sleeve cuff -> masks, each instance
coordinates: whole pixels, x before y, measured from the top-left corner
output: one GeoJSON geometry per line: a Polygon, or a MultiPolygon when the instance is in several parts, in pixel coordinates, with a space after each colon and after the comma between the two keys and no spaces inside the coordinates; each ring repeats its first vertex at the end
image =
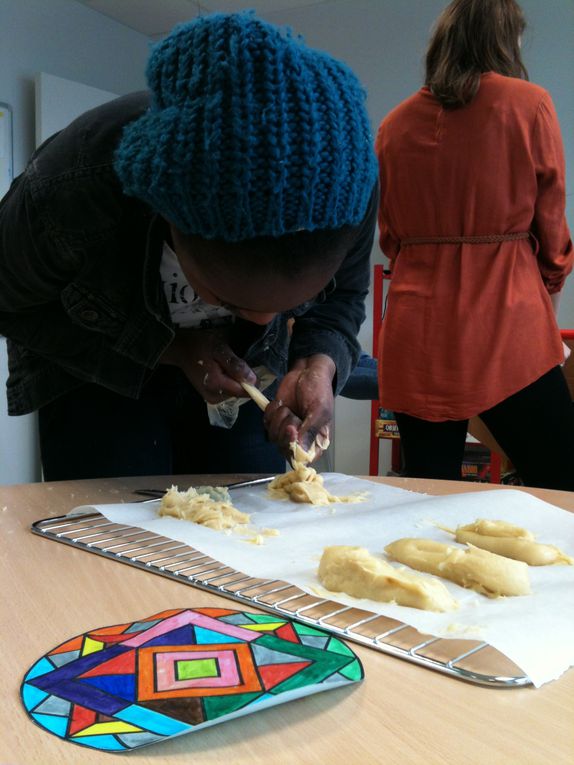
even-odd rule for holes
{"type": "Polygon", "coordinates": [[[360,355],[360,347],[357,341],[351,350],[346,340],[336,333],[328,331],[313,332],[313,336],[293,337],[290,345],[289,356],[290,365],[296,360],[319,354],[325,354],[333,360],[336,370],[333,386],[334,394],[338,395],[345,384],[360,355]]]}

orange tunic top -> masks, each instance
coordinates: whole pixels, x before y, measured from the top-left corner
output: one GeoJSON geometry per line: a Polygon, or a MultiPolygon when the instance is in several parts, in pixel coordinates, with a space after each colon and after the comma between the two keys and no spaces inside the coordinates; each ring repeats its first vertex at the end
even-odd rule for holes
{"type": "Polygon", "coordinates": [[[558,120],[549,94],[540,87],[522,80],[489,73],[482,76],[478,94],[468,106],[445,111],[427,88],[423,88],[392,111],[381,124],[375,143],[380,165],[381,198],[379,219],[381,248],[391,262],[392,278],[379,346],[380,404],[389,409],[433,421],[466,419],[482,412],[528,385],[563,361],[562,345],[549,294],[560,291],[573,263],[573,249],[565,219],[564,158],[558,120]],[[430,237],[476,237],[531,232],[528,238],[489,243],[429,243],[430,237]],[[413,238],[421,239],[422,243],[403,242],[413,238]]]}

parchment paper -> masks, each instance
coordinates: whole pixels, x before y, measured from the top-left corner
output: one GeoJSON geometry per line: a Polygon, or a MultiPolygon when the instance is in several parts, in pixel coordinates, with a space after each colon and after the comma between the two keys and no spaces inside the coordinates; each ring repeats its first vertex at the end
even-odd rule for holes
{"type": "Polygon", "coordinates": [[[483,518],[504,520],[531,530],[539,542],[558,545],[569,556],[574,556],[574,515],[521,491],[513,490],[495,490],[435,497],[337,474],[324,474],[325,483],[332,494],[342,495],[365,491],[369,493],[367,501],[359,504],[334,504],[329,507],[317,507],[269,499],[265,485],[232,490],[233,505],[250,514],[252,526],[277,528],[281,535],[266,538],[264,546],[249,543],[239,534],[228,535],[189,522],[156,515],[160,503],[95,505],[76,508],[73,513],[97,510],[112,521],[136,526],[188,544],[230,567],[253,577],[287,581],[314,595],[318,594],[344,604],[358,607],[402,621],[422,632],[442,637],[484,640],[507,656],[528,675],[536,687],[557,678],[574,663],[574,566],[529,567],[532,595],[490,599],[442,579],[459,603],[459,610],[441,614],[351,597],[341,593],[329,593],[321,587],[316,572],[324,546],[337,544],[362,545],[374,554],[383,554],[385,545],[401,537],[422,537],[452,543],[453,537],[435,526],[436,522],[451,528],[483,518]]]}

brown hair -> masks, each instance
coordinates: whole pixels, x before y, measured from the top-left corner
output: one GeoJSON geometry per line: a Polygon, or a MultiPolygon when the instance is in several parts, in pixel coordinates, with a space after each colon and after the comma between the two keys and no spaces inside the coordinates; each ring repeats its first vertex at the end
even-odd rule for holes
{"type": "Polygon", "coordinates": [[[479,89],[481,73],[492,71],[506,76],[528,79],[528,74],[521,57],[519,39],[526,26],[524,15],[516,0],[453,0],[443,11],[436,21],[426,56],[426,72],[425,83],[445,108],[456,108],[471,102],[479,89]]]}

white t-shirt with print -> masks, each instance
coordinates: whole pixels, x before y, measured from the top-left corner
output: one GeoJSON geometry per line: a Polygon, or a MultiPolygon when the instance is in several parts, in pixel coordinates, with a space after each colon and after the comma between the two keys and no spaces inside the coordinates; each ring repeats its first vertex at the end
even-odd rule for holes
{"type": "MultiPolygon", "coordinates": [[[[164,241],[160,270],[160,276],[173,324],[182,328],[208,329],[227,325],[233,322],[236,317],[226,308],[210,305],[202,300],[187,281],[175,253],[168,244],[164,241]]],[[[247,402],[248,398],[229,398],[218,404],[207,404],[208,417],[212,425],[228,429],[233,425],[237,418],[240,405],[247,402]]],[[[263,366],[256,366],[253,371],[257,374],[263,389],[267,388],[276,377],[263,366]]]]}
{"type": "Polygon", "coordinates": [[[232,323],[234,319],[233,314],[225,308],[208,304],[201,299],[187,281],[182,270],[176,254],[168,244],[164,241],[160,270],[160,276],[165,296],[169,307],[171,319],[174,325],[184,328],[196,328],[207,329],[232,323]]]}

